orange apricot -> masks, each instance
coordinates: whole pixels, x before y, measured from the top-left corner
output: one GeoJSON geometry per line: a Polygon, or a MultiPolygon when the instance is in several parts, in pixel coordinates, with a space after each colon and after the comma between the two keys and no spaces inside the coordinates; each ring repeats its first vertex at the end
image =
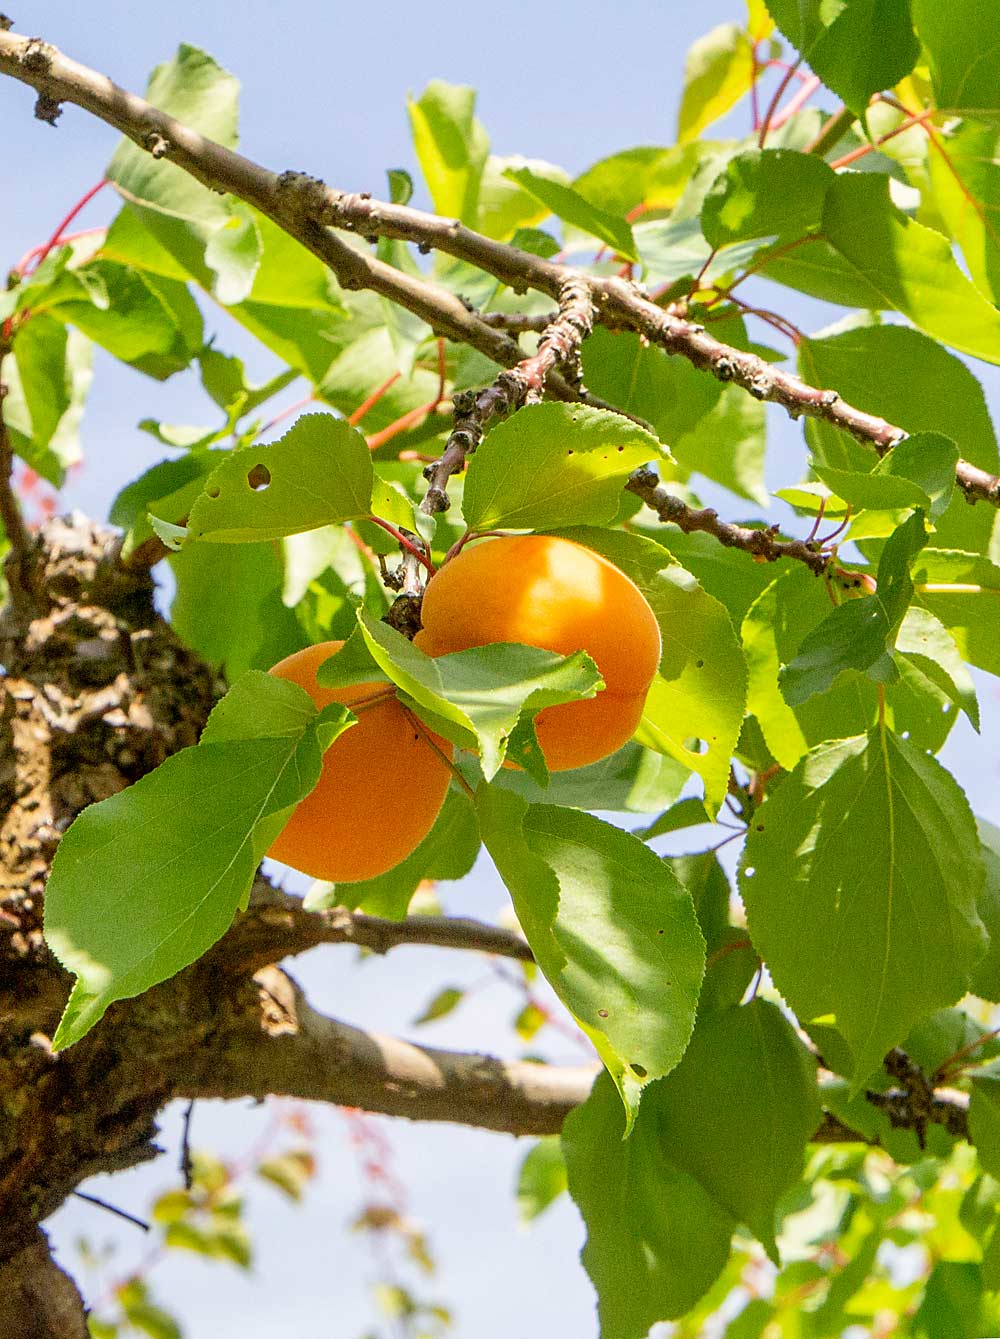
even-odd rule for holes
{"type": "Polygon", "coordinates": [[[341,641],[329,641],[302,650],[277,663],[269,672],[302,686],[319,708],[337,702],[353,708],[359,720],[332,743],[325,753],[317,787],[301,801],[267,855],[319,880],[349,882],[376,877],[403,861],[429,832],[442,806],[451,778],[452,745],[429,731],[398,701],[391,684],[373,682],[332,689],[316,683],[317,668],[343,645],[341,641]]]}
{"type": "Polygon", "coordinates": [[[662,643],[655,615],[637,586],[617,567],[597,553],[574,542],[554,536],[530,535],[487,539],[464,548],[432,577],[423,596],[422,626],[413,643],[432,657],[496,642],[517,642],[567,655],[583,649],[594,660],[606,686],[594,698],[545,708],[535,719],[536,734],[550,770],[559,771],[584,766],[617,751],[633,734],[641,718],[647,692],[659,664],[662,643]]]}

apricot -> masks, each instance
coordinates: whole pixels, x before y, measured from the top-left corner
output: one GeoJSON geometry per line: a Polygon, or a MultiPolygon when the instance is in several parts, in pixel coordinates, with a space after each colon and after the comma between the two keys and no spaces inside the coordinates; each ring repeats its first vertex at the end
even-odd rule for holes
{"type": "Polygon", "coordinates": [[[428,582],[422,605],[423,628],[413,642],[428,655],[435,656],[497,642],[523,643],[566,655],[583,649],[593,658],[606,686],[595,698],[545,708],[535,719],[536,733],[550,771],[582,767],[615,752],[634,734],[642,715],[646,694],[660,662],[661,640],[656,618],[641,591],[622,571],[600,555],[572,541],[551,535],[488,538],[470,545],[443,566],[428,582]]]}
{"type": "Polygon", "coordinates": [[[357,710],[358,722],[333,742],[324,754],[321,776],[315,788],[301,801],[267,855],[315,878],[337,883],[374,878],[403,861],[432,829],[450,784],[452,745],[429,731],[397,700],[392,685],[377,681],[332,690],[316,683],[317,667],[343,646],[342,641],[329,641],[302,650],[277,663],[269,673],[299,684],[319,707],[338,702],[357,710]]]}

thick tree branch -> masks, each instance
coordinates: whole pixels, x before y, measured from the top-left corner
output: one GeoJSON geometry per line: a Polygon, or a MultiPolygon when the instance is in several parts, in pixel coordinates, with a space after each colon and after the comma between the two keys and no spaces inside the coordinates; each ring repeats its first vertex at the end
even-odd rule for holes
{"type": "Polygon", "coordinates": [[[369,1111],[412,1119],[447,1121],[519,1135],[556,1134],[569,1111],[585,1100],[600,1066],[558,1067],[438,1050],[358,1029],[315,1012],[293,980],[279,968],[269,967],[255,974],[256,990],[245,992],[228,1025],[214,1037],[213,1044],[179,1059],[172,1086],[175,1096],[193,1098],[262,1098],[272,1093],[362,1108],[369,1111]]]}
{"type": "MultiPolygon", "coordinates": [[[[520,292],[532,287],[558,300],[563,284],[578,271],[478,234],[457,220],[329,188],[322,182],[298,171],[275,174],[184,126],[96,72],[67,58],[46,42],[0,30],[0,71],[34,87],[48,114],[61,102],[73,102],[116,128],[154,156],[168,158],[212,189],[230,192],[256,206],[328,264],[346,288],[371,288],[421,317],[440,335],[470,345],[507,368],[522,360],[517,343],[472,312],[457,297],[344,245],[327,230],[333,225],[368,237],[389,237],[440,250],[475,265],[520,292]]],[[[582,276],[603,325],[635,331],[721,380],[735,382],[757,398],[781,404],[792,417],[808,415],[833,424],[883,453],[906,435],[904,430],[848,405],[835,391],[818,389],[744,351],[720,343],[699,326],[656,306],[637,285],[618,278],[582,276]]],[[[960,459],[956,479],[970,503],[982,500],[1000,508],[1000,478],[960,459]]],[[[559,398],[578,398],[558,373],[550,376],[548,389],[559,398]]]]}
{"type": "Polygon", "coordinates": [[[86,1339],[89,1333],[82,1299],[74,1283],[53,1259],[45,1234],[38,1228],[32,1239],[12,1257],[0,1262],[0,1333],[7,1339],[86,1339]]]}

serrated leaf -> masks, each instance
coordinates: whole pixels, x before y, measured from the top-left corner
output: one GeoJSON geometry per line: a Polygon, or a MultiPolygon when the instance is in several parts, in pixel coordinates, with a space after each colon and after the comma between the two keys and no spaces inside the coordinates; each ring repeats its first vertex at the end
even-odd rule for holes
{"type": "MultiPolygon", "coordinates": [[[[530,159],[517,155],[502,157],[490,154],[486,161],[480,188],[478,229],[488,236],[501,240],[511,240],[512,244],[523,248],[524,235],[538,231],[536,226],[551,213],[547,206],[507,175],[509,170],[528,169],[536,178],[549,179],[565,185],[569,184],[568,174],[562,169],[542,160],[530,159]],[[516,240],[519,233],[523,241],[516,240]]],[[[560,248],[554,243],[556,251],[560,248]]]]}
{"type": "Polygon", "coordinates": [[[935,616],[921,606],[912,606],[907,610],[896,639],[897,650],[909,657],[925,675],[940,687],[955,706],[965,712],[975,731],[979,731],[979,707],[974,682],[963,661],[953,637],[935,616]]]}
{"type": "Polygon", "coordinates": [[[588,1236],[580,1257],[597,1291],[601,1333],[611,1339],[644,1339],[655,1322],[680,1317],[694,1305],[721,1272],[729,1254],[735,1220],[709,1196],[694,1178],[674,1167],[662,1154],[655,1108],[659,1085],[652,1087],[631,1136],[623,1140],[624,1118],[610,1081],[601,1076],[587,1101],[568,1115],[561,1134],[570,1194],[584,1218],[588,1236]]]}
{"type": "Polygon", "coordinates": [[[984,935],[975,904],[985,877],[972,817],[958,783],[933,760],[890,732],[876,730],[867,736],[820,746],[807,755],[757,811],[741,864],[741,888],[752,938],[778,988],[802,1020],[833,1014],[855,1057],[852,1093],[858,1092],[889,1049],[901,1041],[918,1018],[955,1002],[967,988],[968,976],[984,949],[984,935]]]}
{"type": "MultiPolygon", "coordinates": [[[[901,427],[912,436],[927,433],[940,434],[955,441],[960,456],[992,474],[1000,468],[997,443],[982,387],[967,365],[921,332],[896,324],[854,326],[801,341],[799,348],[799,372],[813,386],[835,386],[846,401],[901,427]]],[[[995,519],[986,508],[969,507],[962,496],[955,494],[946,514],[936,517],[935,546],[985,552],[995,519]]],[[[874,452],[828,424],[811,419],[806,425],[806,437],[819,464],[856,471],[871,471],[876,465],[874,452]]]]}
{"type": "Polygon", "coordinates": [[[753,238],[787,239],[801,237],[821,226],[825,195],[835,175],[821,158],[787,150],[764,150],[754,149],[731,159],[706,196],[701,215],[702,229],[707,240],[716,248],[753,238]]]}
{"type": "Polygon", "coordinates": [[[775,1004],[757,999],[743,1007],[735,1006],[700,1019],[682,1063],[656,1090],[655,1106],[665,1158],[697,1180],[717,1203],[750,1229],[777,1263],[774,1233],[778,1199],[801,1175],[805,1146],[821,1118],[815,1063],[775,1004]]]}
{"type": "Polygon", "coordinates": [[[585,813],[549,805],[530,805],[508,791],[482,786],[476,797],[483,839],[513,899],[519,921],[547,980],[591,1039],[617,1085],[632,1123],[645,1085],[671,1070],[681,1057],[689,1039],[704,966],[704,943],[690,898],[669,867],[636,838],[585,813]]]}
{"type": "Polygon", "coordinates": [[[927,541],[923,513],[918,512],[897,529],[884,546],[878,569],[877,588],[875,593],[843,602],[803,640],[795,659],[781,670],[779,677],[782,693],[791,707],[799,705],[815,694],[827,691],[845,669],[862,671],[879,683],[893,682],[898,672],[890,656],[899,627],[914,592],[909,568],[914,556],[927,541]]]}
{"type": "MultiPolygon", "coordinates": [[[[51,951],[78,978],[52,1044],[62,1049],[84,1036],[113,1001],[141,993],[194,961],[224,933],[248,890],[263,851],[280,829],[281,812],[307,794],[320,775],[321,749],[315,733],[319,718],[309,697],[296,686],[260,673],[242,682],[215,710],[205,731],[208,742],[182,750],[125,790],[84,810],[61,839],[47,887],[44,930],[51,951]],[[281,730],[270,737],[258,733],[258,720],[281,730]]],[[[341,709],[342,729],[349,715],[341,709]]]]}
{"type": "Polygon", "coordinates": [[[960,270],[948,241],[939,233],[908,218],[891,202],[887,175],[850,172],[836,177],[826,196],[822,225],[823,237],[881,296],[874,306],[901,311],[922,331],[952,348],[992,363],[1000,363],[1000,315],[960,270]]]}
{"type": "Polygon", "coordinates": [[[966,116],[995,123],[1000,117],[1000,54],[996,41],[995,14],[991,5],[980,0],[957,0],[945,8],[931,0],[912,0],[913,21],[927,54],[937,107],[953,116],[966,116]]]}
{"type": "MultiPolygon", "coordinates": [[[[858,671],[846,670],[832,687],[791,709],[779,685],[780,668],[794,660],[808,636],[830,616],[831,604],[824,582],[799,565],[776,578],[747,611],[742,626],[742,641],[748,669],[748,709],[757,720],[772,756],[789,771],[811,747],[827,739],[843,738],[867,731],[879,717],[878,685],[858,671]]],[[[932,683],[928,663],[907,653],[897,656],[898,681],[883,686],[885,720],[900,734],[907,733],[918,747],[937,751],[947,736],[954,717],[942,708],[950,708],[941,671],[935,669],[932,683]]],[[[855,595],[862,585],[853,588],[851,575],[838,584],[841,598],[855,595]]]]}
{"type": "Polygon", "coordinates": [[[838,497],[849,503],[856,510],[919,507],[927,511],[931,520],[936,520],[947,509],[953,493],[958,450],[953,440],[938,433],[918,433],[903,440],[883,456],[869,473],[854,473],[821,465],[814,466],[814,471],[838,497]]]}
{"type": "Polygon", "coordinates": [[[990,1001],[1000,1000],[1000,829],[980,818],[977,822],[982,854],[986,872],[986,879],[978,904],[978,909],[989,936],[989,944],[986,954],[974,969],[970,984],[972,992],[990,1001]]]}
{"type": "Polygon", "coordinates": [[[684,87],[678,120],[678,140],[682,143],[696,139],[704,128],[728,112],[750,89],[755,77],[753,50],[748,34],[736,24],[725,24],[716,27],[692,45],[686,56],[684,74],[684,87]]]}
{"type": "Polygon", "coordinates": [[[912,572],[916,603],[930,610],[947,629],[955,641],[964,661],[1000,676],[1000,568],[986,559],[970,554],[937,550],[926,550],[916,558],[912,572]]]}
{"type": "Polygon", "coordinates": [[[329,524],[364,517],[370,514],[374,474],[370,454],[361,433],[332,415],[312,414],[301,417],[282,438],[266,446],[252,446],[226,456],[209,478],[191,510],[188,529],[190,538],[218,543],[243,543],[277,538],[329,524]]]}
{"type": "Polygon", "coordinates": [[[470,528],[481,530],[498,528],[549,529],[568,524],[598,524],[612,520],[616,513],[624,481],[636,466],[669,455],[655,437],[628,419],[608,411],[559,403],[527,406],[492,430],[484,439],[469,464],[463,495],[463,513],[470,528]]]}
{"type": "MultiPolygon", "coordinates": [[[[398,632],[359,610],[358,619],[369,652],[382,671],[407,694],[435,728],[463,747],[478,748],[484,773],[489,780],[505,760],[509,739],[523,711],[532,716],[545,707],[594,696],[602,681],[591,659],[583,651],[564,657],[538,648],[508,643],[497,643],[436,657],[427,656],[398,632]]],[[[322,666],[317,677],[321,684],[327,683],[322,666]]]]}
{"type": "Polygon", "coordinates": [[[582,527],[562,531],[565,537],[591,548],[616,564],[638,587],[654,611],[661,633],[663,649],[659,670],[648,692],[643,720],[635,737],[641,744],[667,754],[699,774],[705,783],[706,804],[716,811],[725,798],[732,753],[743,721],[746,687],[746,671],[738,641],[725,608],[702,590],[695,579],[658,544],[634,534],[582,527]],[[690,747],[697,740],[703,747],[690,747]]]}
{"type": "Polygon", "coordinates": [[[541,202],[552,213],[569,225],[602,242],[625,260],[638,262],[639,257],[631,227],[624,217],[619,217],[596,205],[572,188],[548,175],[542,175],[527,167],[506,168],[503,175],[541,202]]]}

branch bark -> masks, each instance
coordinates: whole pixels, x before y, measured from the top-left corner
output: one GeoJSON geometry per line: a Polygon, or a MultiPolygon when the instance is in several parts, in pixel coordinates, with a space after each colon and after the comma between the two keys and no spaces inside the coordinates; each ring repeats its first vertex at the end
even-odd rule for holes
{"type": "Polygon", "coordinates": [[[174,1096],[192,1098],[262,1098],[272,1093],[362,1108],[372,1112],[418,1120],[446,1121],[517,1135],[557,1134],[568,1112],[585,1100],[600,1066],[559,1067],[439,1050],[358,1029],[315,1011],[291,977],[279,968],[267,967],[255,974],[252,987],[240,992],[229,1020],[215,1036],[215,1044],[180,1058],[173,1079],[174,1096]]]}
{"type": "MultiPolygon", "coordinates": [[[[872,445],[882,455],[906,435],[905,430],[847,404],[836,391],[818,389],[746,352],[721,343],[696,324],[658,307],[637,284],[615,277],[582,276],[577,270],[480,235],[457,220],[331,188],[300,171],[276,174],[188,128],[42,40],[0,30],[0,71],[34,88],[48,111],[62,102],[75,103],[119,130],[146,151],[174,162],[211,189],[231,192],[258,208],[325,262],[347,289],[368,288],[417,314],[440,335],[476,348],[501,366],[512,367],[523,359],[517,343],[472,312],[455,296],[350,248],[328,231],[333,226],[369,238],[388,237],[443,251],[480,268],[520,292],[532,287],[558,300],[564,284],[572,278],[586,285],[600,322],[607,326],[634,331],[723,381],[733,381],[756,398],[780,404],[792,417],[811,416],[827,422],[872,445]]],[[[1000,478],[960,459],[955,476],[967,499],[1000,507],[1000,478]]],[[[556,372],[549,378],[549,390],[559,398],[579,398],[556,372]]]]}
{"type": "Polygon", "coordinates": [[[323,944],[348,943],[382,954],[402,945],[418,945],[473,951],[524,961],[533,961],[531,949],[519,933],[466,918],[435,916],[412,916],[396,921],[338,907],[314,912],[305,909],[301,899],[285,893],[261,877],[255,883],[247,913],[237,919],[227,939],[227,962],[235,970],[254,971],[263,966],[323,944]]]}

